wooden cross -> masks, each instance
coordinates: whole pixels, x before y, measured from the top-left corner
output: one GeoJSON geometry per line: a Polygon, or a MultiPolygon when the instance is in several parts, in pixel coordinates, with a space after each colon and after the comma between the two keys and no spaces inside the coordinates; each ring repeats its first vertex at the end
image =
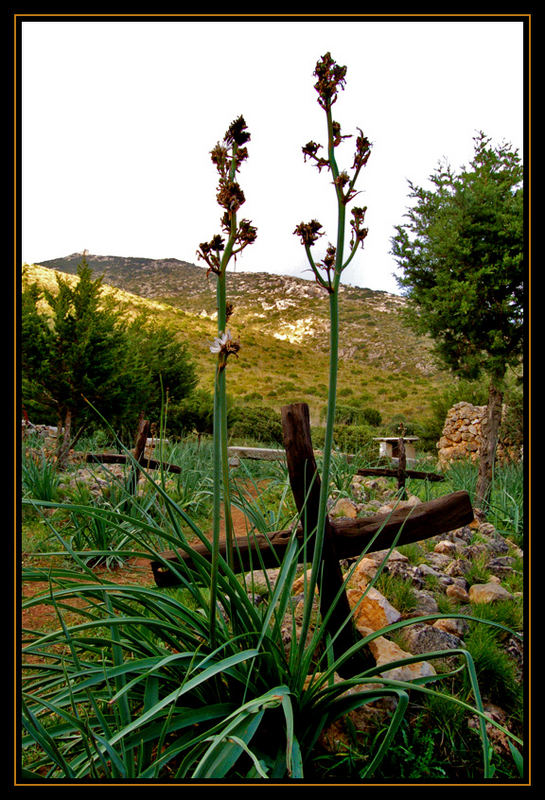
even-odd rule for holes
{"type": "MultiPolygon", "coordinates": [[[[359,556],[374,535],[373,550],[389,549],[398,533],[397,545],[419,541],[470,523],[474,517],[469,495],[464,491],[459,491],[413,507],[361,518],[333,520],[326,516],[326,526],[321,557],[323,570],[319,596],[320,610],[323,619],[329,614],[326,630],[334,637],[334,654],[337,658],[358,640],[359,634],[351,624],[343,625],[351,613],[345,590],[340,560],[359,556]]],[[[284,445],[291,488],[297,509],[303,522],[298,525],[295,534],[302,544],[305,532],[314,532],[317,526],[320,481],[311,441],[309,408],[306,403],[286,405],[281,409],[284,445]]],[[[256,561],[265,568],[279,566],[295,532],[291,529],[266,534],[252,533],[234,539],[234,571],[245,572],[255,566],[256,561]]],[[[174,586],[180,583],[179,578],[168,568],[168,563],[191,562],[195,554],[211,561],[212,547],[210,543],[203,543],[183,549],[161,553],[161,560],[150,561],[156,585],[161,586],[174,586]]],[[[365,647],[359,654],[344,665],[341,676],[348,677],[375,663],[365,647]]],[[[314,535],[308,537],[307,548],[299,548],[299,561],[312,559],[314,535]]],[[[221,556],[226,557],[225,542],[221,542],[219,550],[221,556]]]]}

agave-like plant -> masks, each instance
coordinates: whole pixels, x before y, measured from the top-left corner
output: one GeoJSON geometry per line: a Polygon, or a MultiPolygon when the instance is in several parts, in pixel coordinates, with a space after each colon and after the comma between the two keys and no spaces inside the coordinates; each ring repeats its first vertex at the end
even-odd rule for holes
{"type": "MultiPolygon", "coordinates": [[[[381,745],[368,758],[361,778],[370,778],[389,747],[407,706],[410,691],[442,694],[430,685],[444,676],[435,675],[409,682],[385,679],[379,666],[349,680],[338,681],[330,642],[323,620],[317,619],[302,655],[298,643],[299,622],[297,600],[290,591],[298,568],[299,542],[294,534],[266,601],[256,606],[239,575],[220,556],[216,604],[237,614],[236,634],[227,613],[218,615],[215,644],[211,645],[209,623],[212,560],[199,555],[188,541],[191,534],[206,543],[209,539],[157,483],[154,488],[164,501],[163,519],[118,513],[109,508],[90,508],[86,512],[103,515],[132,541],[132,555],[162,561],[162,552],[148,543],[159,540],[164,547],[178,548],[192,557],[175,565],[163,559],[164,567],[174,571],[181,586],[172,590],[149,585],[119,584],[91,570],[51,521],[52,530],[74,562],[74,568],[26,569],[25,580],[49,582],[49,589],[24,601],[23,610],[45,602],[57,613],[58,629],[46,632],[24,630],[22,700],[26,780],[42,776],[50,781],[119,779],[124,780],[208,778],[305,778],[320,731],[337,717],[387,695],[397,698],[397,707],[381,745]]],[[[459,651],[466,663],[476,707],[454,697],[454,701],[485,720],[473,663],[468,653],[459,651]]],[[[433,657],[456,655],[455,650],[413,656],[388,665],[388,669],[433,657]]],[[[361,640],[363,644],[417,620],[396,623],[361,640]]],[[[86,514],[85,507],[66,507],[86,514]]]]}

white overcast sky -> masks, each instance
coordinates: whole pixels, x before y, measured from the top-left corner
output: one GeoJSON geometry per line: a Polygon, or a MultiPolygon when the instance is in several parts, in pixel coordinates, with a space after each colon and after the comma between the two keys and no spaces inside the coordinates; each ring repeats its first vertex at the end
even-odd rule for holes
{"type": "MultiPolygon", "coordinates": [[[[321,258],[327,242],[336,240],[336,202],[329,174],[303,162],[301,147],[310,140],[326,144],[325,115],[317,103],[313,73],[316,61],[329,50],[338,64],[348,66],[346,86],[333,109],[344,133],[356,134],[359,126],[373,144],[372,154],[359,179],[357,205],[367,205],[368,238],[344,274],[344,282],[398,293],[390,240],[409,203],[407,178],[422,185],[443,157],[456,169],[472,160],[474,134],[481,129],[497,143],[508,141],[523,155],[524,89],[523,23],[518,21],[419,21],[415,19],[383,21],[193,21],[185,18],[172,21],[73,21],[55,19],[22,23],[22,262],[37,263],[87,249],[91,254],[160,258],[173,257],[197,263],[196,247],[220,231],[221,210],[215,201],[217,174],[209,153],[233,119],[243,114],[251,134],[248,157],[239,176],[247,200],[240,213],[258,228],[258,240],[239,257],[236,270],[265,271],[309,277],[304,251],[293,230],[299,222],[317,218],[327,231],[315,256],[321,258]]],[[[351,168],[354,138],[338,149],[339,168],[351,168]]]]}

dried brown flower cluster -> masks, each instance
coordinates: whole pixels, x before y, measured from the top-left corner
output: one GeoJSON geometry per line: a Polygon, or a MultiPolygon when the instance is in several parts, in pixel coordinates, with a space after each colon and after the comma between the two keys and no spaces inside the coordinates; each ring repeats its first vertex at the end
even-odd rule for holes
{"type": "Polygon", "coordinates": [[[214,236],[210,242],[206,242],[200,243],[199,248],[197,252],[197,256],[202,259],[208,264],[209,270],[218,273],[221,271],[220,254],[225,248],[225,242],[219,234],[214,236]]]}
{"type": "Polygon", "coordinates": [[[330,243],[328,243],[326,254],[321,262],[318,262],[316,266],[326,274],[326,279],[324,283],[323,279],[318,281],[320,283],[329,291],[333,291],[333,284],[336,256],[336,247],[330,243]]]}
{"type": "MultiPolygon", "coordinates": [[[[241,165],[249,157],[245,145],[251,138],[246,126],[245,119],[241,116],[232,122],[225,134],[223,142],[218,142],[211,152],[211,160],[215,164],[220,176],[216,198],[218,203],[225,211],[221,221],[222,229],[230,239],[228,255],[234,257],[257,238],[257,230],[246,218],[237,223],[236,214],[245,201],[244,193],[235,177],[241,165]]],[[[200,243],[197,256],[206,262],[210,271],[220,275],[225,268],[220,253],[226,249],[225,240],[218,234],[209,242],[200,243]]]]}
{"type": "Polygon", "coordinates": [[[363,227],[363,224],[367,207],[354,207],[351,212],[353,217],[351,221],[352,237],[350,243],[352,247],[358,243],[362,244],[368,233],[368,228],[363,227]]]}
{"type": "Polygon", "coordinates": [[[343,89],[346,82],[345,77],[347,69],[346,66],[342,67],[337,65],[332,58],[328,51],[318,62],[315,69],[314,74],[318,79],[315,85],[315,88],[319,96],[318,102],[324,109],[328,109],[336,101],[339,88],[343,89]]]}
{"type": "MultiPolygon", "coordinates": [[[[346,72],[346,67],[337,66],[328,51],[317,63],[314,74],[318,79],[315,85],[320,106],[326,111],[328,126],[328,137],[327,158],[319,154],[323,146],[313,141],[307,142],[302,148],[304,159],[313,162],[320,172],[324,167],[330,171],[336,191],[339,207],[346,206],[358,193],[354,188],[360,171],[367,162],[371,151],[371,145],[368,139],[359,128],[351,174],[346,170],[339,171],[334,152],[343,140],[352,136],[342,134],[340,123],[332,119],[331,108],[336,101],[339,89],[344,89],[346,72]]],[[[315,263],[310,253],[310,248],[323,233],[321,224],[315,219],[308,223],[301,222],[295,229],[294,233],[298,235],[306,249],[309,261],[318,283],[325,287],[330,293],[334,291],[336,269],[339,275],[354,255],[357,247],[363,244],[369,230],[363,226],[366,208],[359,207],[352,210],[351,229],[351,254],[344,264],[337,264],[337,248],[329,244],[325,256],[321,262],[315,263]]]]}
{"type": "Polygon", "coordinates": [[[301,222],[295,229],[293,233],[300,236],[302,244],[309,247],[313,245],[318,238],[324,234],[319,230],[323,227],[317,220],[313,220],[309,223],[301,222]]]}

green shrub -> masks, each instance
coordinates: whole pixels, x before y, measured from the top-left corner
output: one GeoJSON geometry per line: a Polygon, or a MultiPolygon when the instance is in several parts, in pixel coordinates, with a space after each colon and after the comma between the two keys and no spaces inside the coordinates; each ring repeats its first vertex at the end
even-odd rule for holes
{"type": "Polygon", "coordinates": [[[374,446],[373,438],[375,433],[369,425],[362,424],[360,425],[339,425],[334,427],[334,440],[336,448],[342,451],[355,454],[364,451],[370,451],[374,446]]]}
{"type": "Polygon", "coordinates": [[[364,422],[365,422],[374,427],[380,426],[382,422],[382,417],[380,413],[376,408],[369,407],[362,409],[362,415],[364,422]]]}
{"type": "Polygon", "coordinates": [[[25,495],[37,500],[53,501],[58,498],[60,479],[53,462],[46,458],[44,454],[26,450],[23,457],[21,474],[23,491],[25,495]]]}
{"type": "Polygon", "coordinates": [[[522,390],[518,387],[507,391],[504,397],[506,408],[502,421],[500,431],[500,440],[509,446],[514,447],[519,447],[523,444],[524,438],[524,403],[522,390]]]}
{"type": "Polygon", "coordinates": [[[212,393],[201,389],[197,389],[192,394],[175,405],[170,407],[168,414],[167,427],[167,431],[174,431],[184,433],[198,432],[211,434],[213,427],[213,397],[212,393]]]}
{"type": "Polygon", "coordinates": [[[259,401],[263,400],[263,395],[257,391],[253,391],[246,394],[243,398],[244,402],[252,402],[259,401]]]}
{"type": "MultiPolygon", "coordinates": [[[[381,414],[377,409],[369,407],[363,408],[358,406],[342,404],[336,404],[335,419],[336,425],[368,425],[377,426],[381,424],[382,420],[381,414]]],[[[324,406],[321,411],[321,419],[324,420],[327,413],[327,406],[324,406]]]]}
{"type": "Polygon", "coordinates": [[[405,435],[418,435],[417,430],[418,424],[409,419],[403,414],[399,413],[392,416],[386,424],[384,428],[384,435],[389,436],[394,436],[399,435],[400,429],[400,425],[403,425],[405,430],[405,435]]]}
{"type": "Polygon", "coordinates": [[[311,437],[314,450],[323,448],[324,443],[325,439],[325,428],[316,426],[311,428],[311,437]]]}
{"type": "Polygon", "coordinates": [[[282,443],[283,439],[280,414],[271,407],[258,405],[241,408],[232,408],[229,414],[228,421],[230,437],[236,439],[256,440],[263,443],[282,443]]]}
{"type": "Polygon", "coordinates": [[[402,613],[408,613],[414,610],[417,604],[417,598],[412,584],[399,575],[393,574],[383,571],[377,580],[375,586],[389,601],[396,609],[402,613]]]}

